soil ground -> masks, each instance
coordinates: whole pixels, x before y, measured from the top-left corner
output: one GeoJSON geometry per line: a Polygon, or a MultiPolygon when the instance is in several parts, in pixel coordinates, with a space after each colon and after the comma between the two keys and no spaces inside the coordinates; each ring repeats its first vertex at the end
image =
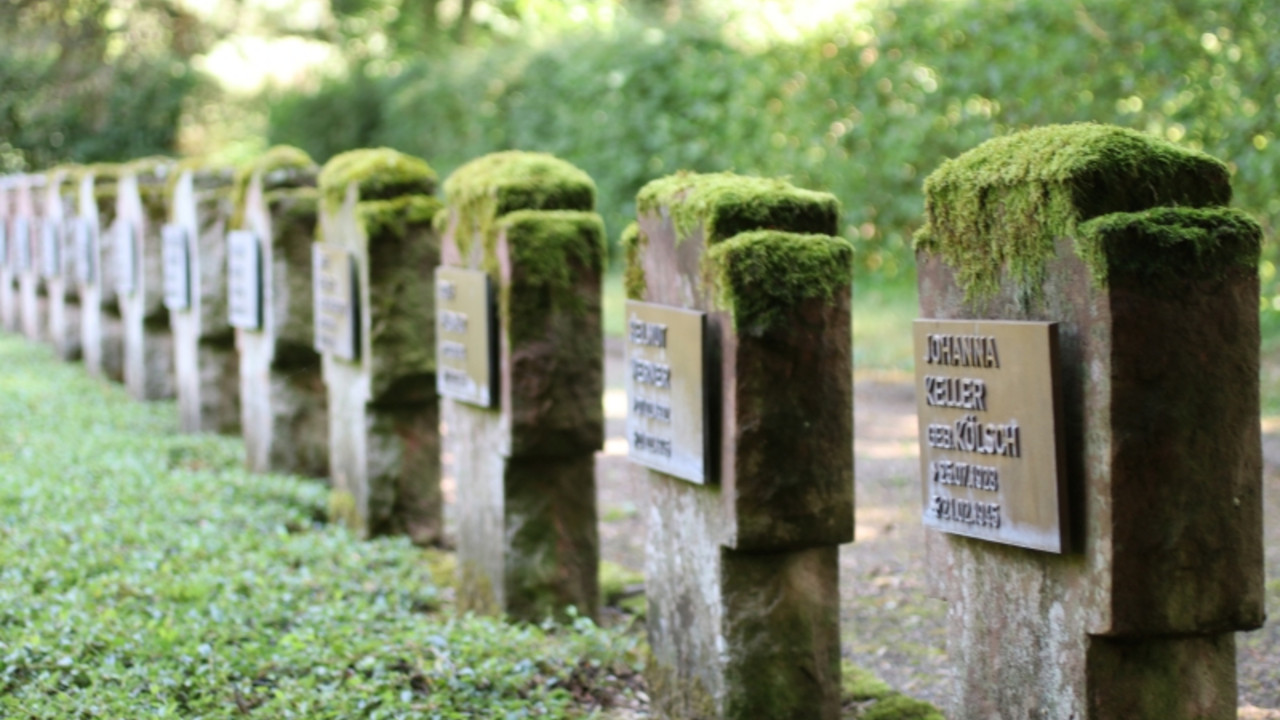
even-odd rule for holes
{"type": "MultiPolygon", "coordinates": [[[[904,372],[858,372],[855,385],[856,542],[841,549],[842,647],[845,657],[880,676],[895,689],[946,708],[950,673],[945,648],[946,605],[926,594],[925,538],[920,518],[915,406],[911,378],[904,372]]],[[[1269,621],[1263,629],[1237,635],[1240,717],[1280,719],[1280,711],[1258,710],[1280,707],[1280,418],[1264,417],[1266,535],[1269,621]]],[[[626,407],[620,342],[609,343],[606,407],[609,441],[597,464],[603,558],[637,571],[643,570],[645,489],[625,460],[627,446],[623,431],[626,407]]]]}

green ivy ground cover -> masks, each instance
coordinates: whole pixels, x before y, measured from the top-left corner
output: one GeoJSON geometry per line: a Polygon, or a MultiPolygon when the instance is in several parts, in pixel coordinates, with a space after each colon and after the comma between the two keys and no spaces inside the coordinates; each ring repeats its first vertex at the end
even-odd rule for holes
{"type": "Polygon", "coordinates": [[[49,351],[12,338],[0,338],[0,718],[262,717],[267,718],[509,718],[586,716],[592,698],[629,692],[621,679],[633,674],[638,640],[634,634],[598,628],[584,618],[569,627],[516,625],[454,614],[447,590],[433,583],[426,555],[400,539],[361,542],[344,530],[321,522],[326,495],[322,485],[288,477],[249,474],[242,470],[239,440],[178,435],[172,404],[135,404],[121,389],[89,379],[78,366],[62,365],[49,351]]]}

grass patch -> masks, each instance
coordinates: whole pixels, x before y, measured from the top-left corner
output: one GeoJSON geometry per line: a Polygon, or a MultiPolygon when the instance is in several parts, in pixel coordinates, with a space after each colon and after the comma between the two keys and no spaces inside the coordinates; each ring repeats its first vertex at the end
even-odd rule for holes
{"type": "Polygon", "coordinates": [[[119,387],[103,385],[54,359],[51,350],[0,337],[0,669],[0,716],[28,718],[113,717],[427,718],[588,717],[599,699],[629,692],[617,678],[634,676],[639,638],[578,619],[568,625],[517,625],[457,614],[439,581],[449,572],[441,558],[413,548],[405,539],[358,540],[342,528],[323,522],[327,488],[292,477],[249,474],[241,469],[243,449],[235,439],[178,435],[173,404],[134,404],[119,387]]]}

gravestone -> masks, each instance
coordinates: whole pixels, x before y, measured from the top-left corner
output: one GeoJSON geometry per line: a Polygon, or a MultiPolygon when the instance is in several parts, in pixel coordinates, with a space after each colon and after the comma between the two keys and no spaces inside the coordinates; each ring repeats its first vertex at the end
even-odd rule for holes
{"type": "Polygon", "coordinates": [[[602,222],[593,211],[595,186],[584,172],[549,155],[506,151],[486,156],[459,168],[445,183],[447,210],[436,218],[442,230],[441,269],[436,285],[437,387],[441,395],[441,414],[457,489],[459,601],[463,608],[537,621],[573,605],[584,615],[595,616],[598,604],[598,543],[593,459],[603,442],[603,346],[600,322],[600,284],[604,259],[602,222]]]}
{"type": "Polygon", "coordinates": [[[320,238],[313,248],[315,344],[324,357],[324,378],[328,393],[332,513],[362,535],[406,534],[417,544],[439,544],[443,539],[439,422],[433,325],[434,292],[433,271],[439,263],[439,238],[431,222],[442,204],[432,196],[437,176],[425,162],[384,148],[341,153],[324,166],[319,182],[323,200],[320,238]]]}
{"type": "Polygon", "coordinates": [[[116,275],[112,249],[116,228],[116,213],[118,180],[121,169],[119,165],[94,165],[82,169],[78,183],[78,204],[79,216],[73,229],[74,261],[76,280],[81,301],[81,347],[86,369],[93,376],[123,382],[123,328],[114,291],[116,275]]]}
{"type": "Polygon", "coordinates": [[[164,264],[162,231],[167,221],[169,211],[166,196],[166,179],[174,169],[172,161],[159,159],[137,161],[126,166],[119,183],[114,259],[117,273],[115,289],[124,329],[124,373],[126,386],[133,397],[140,400],[172,399],[176,393],[173,338],[167,309],[164,303],[164,264]]]}
{"type": "Polygon", "coordinates": [[[78,190],[73,173],[65,169],[50,171],[43,200],[45,220],[41,237],[41,274],[45,284],[48,301],[48,333],[55,350],[63,360],[72,361],[81,359],[80,301],[77,286],[71,273],[71,246],[78,210],[78,190]]]}
{"type": "Polygon", "coordinates": [[[853,539],[852,375],[850,321],[851,244],[834,236],[840,223],[836,198],[792,187],[785,182],[723,174],[680,174],[646,184],[637,197],[638,222],[624,233],[630,462],[648,483],[646,562],[647,625],[652,654],[646,668],[653,707],[661,716],[676,718],[838,718],[840,710],[838,546],[853,539]]]}
{"type": "Polygon", "coordinates": [[[176,169],[171,180],[170,221],[162,230],[164,265],[164,303],[169,312],[174,341],[175,376],[180,424],[185,432],[241,433],[239,358],[235,348],[235,331],[229,321],[227,273],[228,269],[227,229],[232,212],[232,171],[186,164],[176,169]]]}
{"type": "Polygon", "coordinates": [[[1235,631],[1257,628],[1264,622],[1257,294],[1260,229],[1249,217],[1227,207],[1231,196],[1228,168],[1215,159],[1130,130],[1098,125],[1047,126],[990,141],[945,164],[926,180],[926,223],[917,240],[921,318],[916,327],[922,478],[932,591],[949,603],[948,657],[955,668],[951,719],[1028,718],[1223,720],[1236,717],[1235,631]]]}
{"type": "Polygon", "coordinates": [[[45,224],[42,203],[45,185],[45,176],[29,174],[21,176],[17,189],[15,212],[15,240],[19,325],[24,336],[33,341],[41,340],[45,337],[44,309],[40,295],[41,284],[39,258],[39,247],[45,224]]]}
{"type": "Polygon", "coordinates": [[[14,214],[16,194],[16,176],[0,176],[0,327],[9,332],[15,332],[17,328],[17,311],[16,276],[14,258],[16,248],[15,235],[18,228],[14,214]]]}
{"type": "Polygon", "coordinates": [[[320,357],[312,345],[311,246],[315,235],[318,209],[317,167],[305,153],[292,147],[275,147],[237,175],[233,192],[235,205],[227,244],[228,320],[235,329],[240,373],[241,429],[245,442],[247,467],[257,472],[280,471],[320,477],[328,476],[328,415],[320,357]]]}

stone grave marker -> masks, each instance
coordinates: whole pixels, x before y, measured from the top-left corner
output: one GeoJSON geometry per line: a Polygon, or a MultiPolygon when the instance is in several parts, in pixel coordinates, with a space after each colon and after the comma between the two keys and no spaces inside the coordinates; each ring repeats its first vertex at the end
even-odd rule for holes
{"type": "Polygon", "coordinates": [[[433,271],[440,261],[440,241],[432,221],[442,204],[432,196],[437,175],[424,161],[383,148],[339,154],[326,164],[319,178],[322,196],[321,241],[313,246],[315,346],[323,355],[330,416],[329,435],[333,514],[363,535],[407,534],[415,544],[439,544],[443,539],[439,419],[434,339],[431,323],[434,297],[433,271]]]}
{"type": "Polygon", "coordinates": [[[180,422],[184,432],[241,433],[239,358],[235,348],[235,332],[229,320],[228,285],[228,225],[232,212],[232,172],[226,169],[212,168],[186,163],[175,170],[170,187],[170,224],[165,227],[165,301],[174,338],[175,376],[180,422]]]}
{"type": "Polygon", "coordinates": [[[15,212],[16,188],[16,177],[11,175],[0,177],[0,242],[0,285],[0,325],[5,331],[13,332],[17,330],[17,307],[15,258],[17,232],[15,212]]]}
{"type": "Polygon", "coordinates": [[[173,162],[161,159],[137,161],[126,166],[119,182],[115,258],[117,263],[116,292],[124,329],[124,366],[125,384],[132,396],[140,400],[172,399],[176,394],[173,335],[164,301],[164,267],[162,231],[170,215],[166,195],[167,178],[174,170],[173,162]]]}
{"type": "Polygon", "coordinates": [[[584,615],[595,616],[598,604],[598,556],[594,454],[603,445],[603,345],[600,322],[600,286],[604,260],[602,223],[593,211],[595,185],[583,171],[546,154],[507,152],[485,156],[458,169],[445,184],[447,211],[437,218],[444,233],[441,251],[447,284],[436,287],[437,365],[468,376],[440,384],[442,421],[457,487],[459,598],[461,607],[535,621],[573,605],[584,615]],[[497,324],[488,341],[499,357],[486,394],[481,390],[487,361],[484,322],[497,324]],[[484,284],[454,268],[487,274],[496,313],[488,320],[484,284]]]}
{"type": "Polygon", "coordinates": [[[649,493],[645,575],[651,657],[646,668],[654,711],[663,716],[685,718],[839,718],[840,708],[838,545],[853,540],[852,374],[850,324],[851,244],[837,237],[839,208],[833,196],[794,188],[785,182],[723,174],[682,174],[651,182],[637,195],[638,221],[624,233],[630,460],[647,481],[649,493]]]}
{"type": "Polygon", "coordinates": [[[77,188],[71,173],[65,170],[50,172],[43,199],[45,219],[41,241],[41,273],[46,288],[48,329],[49,337],[59,356],[66,361],[79,360],[81,356],[80,301],[74,278],[68,273],[69,247],[77,203],[77,188]]]}
{"type": "Polygon", "coordinates": [[[47,309],[40,296],[41,285],[39,261],[39,248],[44,220],[42,202],[45,184],[44,175],[22,175],[18,187],[15,229],[17,257],[16,264],[18,287],[18,308],[19,322],[23,335],[34,341],[42,340],[45,336],[43,318],[47,309]]]}
{"type": "Polygon", "coordinates": [[[1259,627],[1264,620],[1257,292],[1260,228],[1229,205],[1229,170],[1216,159],[1128,129],[1084,124],[1044,127],[995,139],[945,163],[925,181],[927,223],[916,240],[921,318],[916,327],[922,478],[932,591],[949,603],[948,657],[955,668],[951,719],[1028,718],[1223,720],[1236,717],[1235,632],[1259,627]]]}
{"type": "Polygon", "coordinates": [[[235,202],[227,248],[228,290],[228,319],[235,328],[240,374],[241,431],[245,441],[247,467],[258,472],[279,471],[319,477],[329,476],[329,430],[327,401],[320,357],[313,347],[313,321],[311,287],[311,248],[317,227],[318,199],[316,180],[318,168],[306,154],[294,147],[274,147],[236,177],[233,194],[235,202]]]}
{"type": "Polygon", "coordinates": [[[81,299],[81,346],[86,369],[93,376],[123,382],[123,327],[115,299],[116,265],[113,247],[116,234],[116,215],[118,180],[122,168],[117,165],[93,165],[83,169],[79,175],[78,209],[82,230],[78,237],[77,266],[78,293],[81,299]]]}

